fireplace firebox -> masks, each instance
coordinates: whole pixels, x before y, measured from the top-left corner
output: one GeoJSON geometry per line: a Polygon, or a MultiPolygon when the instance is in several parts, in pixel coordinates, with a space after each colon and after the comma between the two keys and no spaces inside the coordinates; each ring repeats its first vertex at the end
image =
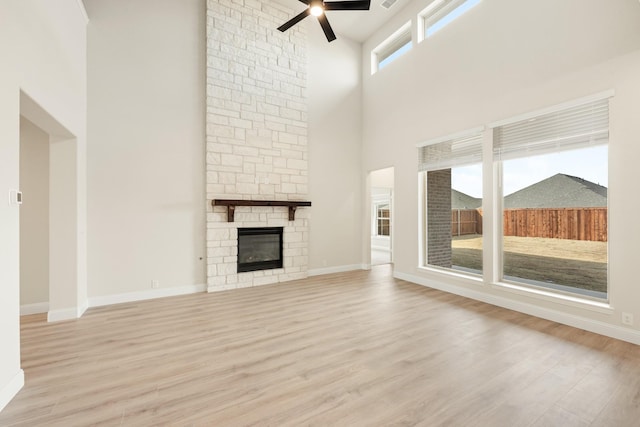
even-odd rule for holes
{"type": "Polygon", "coordinates": [[[283,266],[283,227],[262,227],[258,228],[238,228],[238,251],[237,272],[244,272],[282,268],[283,266]]]}

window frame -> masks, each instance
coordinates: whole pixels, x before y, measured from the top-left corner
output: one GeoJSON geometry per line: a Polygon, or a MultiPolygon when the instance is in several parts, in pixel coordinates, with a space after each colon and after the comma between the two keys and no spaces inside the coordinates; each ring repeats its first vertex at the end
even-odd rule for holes
{"type": "Polygon", "coordinates": [[[458,18],[463,15],[483,0],[433,0],[429,5],[418,14],[418,42],[421,42],[425,40],[447,26],[458,18]],[[452,18],[450,22],[446,23],[440,28],[431,34],[428,34],[429,29],[433,27],[446,18],[453,12],[459,8],[463,7],[465,4],[469,4],[468,9],[462,11],[459,15],[452,18]]]}
{"type": "MultiPolygon", "coordinates": [[[[603,133],[599,123],[586,133],[583,120],[579,130],[585,133],[579,137],[582,142],[574,143],[572,138],[566,136],[559,136],[551,138],[538,138],[543,142],[521,143],[521,151],[513,151],[513,147],[507,144],[506,155],[500,153],[505,147],[498,147],[499,143],[496,130],[506,126],[532,123],[534,127],[537,121],[550,116],[568,114],[575,116],[582,107],[587,107],[601,103],[606,103],[606,116],[609,116],[610,99],[614,96],[614,91],[606,91],[525,114],[487,125],[492,132],[492,147],[494,169],[497,181],[494,186],[497,190],[494,202],[496,228],[492,237],[496,239],[496,245],[493,255],[497,259],[496,268],[494,272],[495,282],[497,286],[507,286],[537,291],[558,297],[590,301],[598,303],[608,303],[611,299],[609,259],[607,259],[607,278],[606,291],[604,297],[598,296],[594,292],[575,290],[571,290],[572,286],[559,283],[554,284],[532,283],[536,280],[520,277],[505,277],[504,234],[504,161],[521,158],[526,158],[597,146],[609,146],[608,136],[610,128],[610,124],[607,118],[606,142],[603,142],[603,133]],[[550,148],[554,140],[561,141],[554,148],[550,148]],[[592,135],[587,138],[583,135],[592,135]]],[[[607,253],[609,253],[609,238],[607,238],[607,253]]],[[[609,208],[609,199],[607,195],[607,212],[609,208]]],[[[518,129],[518,134],[522,135],[522,129],[518,129]]],[[[607,230],[610,224],[607,220],[607,230]]],[[[599,120],[596,114],[595,121],[599,120]]]]}
{"type": "Polygon", "coordinates": [[[375,74],[380,70],[396,60],[396,59],[409,51],[413,48],[412,27],[412,22],[408,21],[378,45],[371,51],[371,75],[375,74]]]}
{"type": "Polygon", "coordinates": [[[386,201],[375,203],[375,220],[376,224],[375,225],[374,236],[379,237],[390,237],[391,229],[390,207],[390,203],[386,201]],[[385,220],[387,224],[386,226],[387,228],[388,234],[380,234],[381,222],[384,222],[385,220]],[[386,210],[388,216],[380,216],[380,210],[386,210]],[[386,209],[381,209],[382,206],[386,206],[386,209]]]}
{"type": "Polygon", "coordinates": [[[484,166],[483,155],[483,142],[484,126],[481,126],[423,142],[416,145],[419,151],[419,184],[421,201],[420,226],[420,268],[431,269],[474,279],[481,280],[484,274],[484,255],[481,271],[474,271],[467,269],[439,266],[429,263],[429,243],[427,235],[429,224],[428,199],[428,173],[472,165],[484,166]],[[427,159],[431,153],[436,159],[427,159]]]}

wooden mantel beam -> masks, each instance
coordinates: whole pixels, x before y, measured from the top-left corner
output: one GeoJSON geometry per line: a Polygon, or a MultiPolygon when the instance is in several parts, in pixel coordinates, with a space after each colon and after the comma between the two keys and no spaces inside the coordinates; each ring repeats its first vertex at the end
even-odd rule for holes
{"type": "Polygon", "coordinates": [[[234,222],[234,215],[236,206],[257,206],[280,207],[287,207],[289,212],[289,221],[294,221],[296,209],[299,207],[311,207],[311,201],[287,201],[265,200],[254,200],[220,199],[214,199],[212,202],[212,206],[226,206],[227,210],[228,222],[234,222]]]}

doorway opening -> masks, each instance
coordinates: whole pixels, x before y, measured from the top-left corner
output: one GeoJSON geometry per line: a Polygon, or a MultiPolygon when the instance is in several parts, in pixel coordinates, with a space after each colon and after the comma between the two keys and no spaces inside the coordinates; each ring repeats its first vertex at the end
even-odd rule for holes
{"type": "Polygon", "coordinates": [[[20,229],[20,297],[21,314],[47,313],[49,309],[49,207],[50,200],[49,193],[50,178],[49,173],[49,134],[24,117],[20,115],[20,159],[19,174],[20,190],[23,195],[19,213],[20,229]]]}
{"type": "Polygon", "coordinates": [[[86,308],[86,289],[80,286],[85,282],[80,279],[83,271],[80,254],[84,247],[79,225],[83,219],[82,208],[78,202],[79,190],[78,139],[30,96],[20,91],[20,140],[19,181],[22,203],[20,207],[20,253],[19,257],[20,275],[21,314],[47,313],[48,322],[79,318],[86,308]]]}
{"type": "Polygon", "coordinates": [[[393,201],[394,175],[394,167],[372,171],[370,175],[370,186],[371,238],[371,265],[376,265],[389,264],[393,262],[393,201]]]}

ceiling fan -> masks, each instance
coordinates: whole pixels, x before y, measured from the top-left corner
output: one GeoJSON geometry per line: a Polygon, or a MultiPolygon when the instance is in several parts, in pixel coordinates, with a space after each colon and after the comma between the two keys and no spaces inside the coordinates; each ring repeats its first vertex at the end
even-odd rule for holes
{"type": "Polygon", "coordinates": [[[324,32],[328,42],[335,40],[336,36],[331,27],[325,15],[325,11],[350,10],[369,10],[371,1],[367,0],[335,1],[309,0],[298,0],[308,6],[307,9],[277,28],[279,31],[284,32],[302,20],[309,15],[316,16],[324,32]]]}

